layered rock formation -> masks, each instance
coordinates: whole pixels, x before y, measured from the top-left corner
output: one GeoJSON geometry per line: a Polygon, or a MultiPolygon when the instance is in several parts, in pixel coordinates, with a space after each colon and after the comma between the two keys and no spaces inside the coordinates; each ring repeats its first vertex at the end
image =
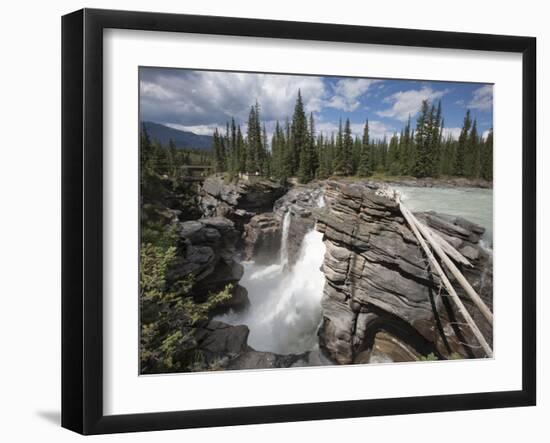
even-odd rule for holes
{"type": "Polygon", "coordinates": [[[279,253],[281,246],[281,218],[276,213],[271,212],[256,215],[252,217],[249,223],[244,226],[244,232],[243,236],[244,242],[244,247],[243,251],[245,260],[253,260],[258,264],[268,264],[272,263],[279,257],[279,253]]]}
{"type": "MultiPolygon", "coordinates": [[[[483,353],[468,327],[457,314],[437,276],[433,274],[424,255],[395,202],[376,194],[377,186],[365,184],[347,184],[331,181],[326,184],[325,198],[328,208],[317,211],[317,229],[324,233],[326,252],[323,268],[326,280],[322,302],[323,319],[319,334],[320,347],[335,363],[346,364],[388,360],[409,361],[433,353],[437,358],[484,357],[483,353]]],[[[474,268],[463,270],[466,277],[488,305],[492,307],[492,256],[479,245],[483,228],[459,218],[438,215],[434,213],[417,214],[428,225],[449,241],[472,262],[474,268]]],[[[472,305],[459,286],[454,286],[487,339],[492,343],[492,328],[472,305]]]]}
{"type": "Polygon", "coordinates": [[[177,281],[191,275],[193,276],[192,296],[199,301],[209,294],[224,290],[228,284],[233,286],[233,297],[218,309],[243,309],[249,304],[246,289],[238,285],[243,273],[243,266],[236,261],[236,245],[239,235],[232,221],[223,217],[211,217],[197,220],[184,222],[179,224],[179,248],[181,252],[168,272],[167,279],[171,281],[177,281]]]}
{"type": "Polygon", "coordinates": [[[286,188],[278,183],[267,179],[260,179],[240,180],[235,183],[226,183],[223,177],[217,176],[212,176],[207,178],[199,189],[198,206],[205,217],[222,216],[232,220],[239,231],[243,232],[245,224],[249,222],[253,216],[260,213],[272,211],[274,202],[286,192],[286,188]]]}

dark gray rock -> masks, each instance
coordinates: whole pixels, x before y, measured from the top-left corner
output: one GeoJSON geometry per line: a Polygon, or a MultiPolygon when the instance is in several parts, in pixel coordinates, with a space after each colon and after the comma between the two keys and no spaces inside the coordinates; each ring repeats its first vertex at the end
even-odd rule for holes
{"type": "Polygon", "coordinates": [[[252,178],[248,180],[240,179],[236,182],[226,182],[222,176],[211,176],[206,179],[199,190],[198,205],[205,217],[222,216],[233,221],[238,231],[242,232],[245,226],[253,216],[260,213],[272,211],[274,202],[286,192],[286,188],[273,180],[252,178]]]}
{"type": "Polygon", "coordinates": [[[270,211],[269,213],[256,214],[244,228],[244,232],[243,236],[244,242],[244,258],[247,260],[253,260],[259,264],[269,264],[275,262],[279,257],[279,253],[281,245],[281,222],[280,218],[270,211]]]}
{"type": "MultiPolygon", "coordinates": [[[[317,213],[317,229],[324,233],[326,251],[323,268],[327,280],[322,301],[323,320],[319,333],[320,349],[332,360],[341,364],[389,359],[401,361],[432,353],[439,358],[448,358],[457,354],[464,357],[483,356],[469,328],[462,323],[454,305],[447,298],[437,275],[433,273],[413,234],[404,220],[396,203],[377,194],[375,186],[355,183],[350,184],[328,181],[325,188],[326,209],[317,213]]],[[[419,218],[456,246],[472,261],[474,268],[463,270],[465,276],[490,307],[492,306],[492,257],[478,243],[484,229],[463,219],[432,213],[421,213],[419,218]]],[[[487,339],[492,343],[492,328],[472,305],[469,299],[458,285],[454,285],[487,339]]]]}
{"type": "Polygon", "coordinates": [[[221,217],[212,217],[179,223],[179,231],[180,239],[179,243],[180,253],[167,273],[168,284],[175,283],[191,275],[193,279],[193,285],[189,294],[197,301],[202,301],[211,293],[219,292],[225,289],[228,285],[232,286],[232,298],[218,307],[218,311],[233,309],[237,310],[247,307],[249,303],[246,290],[238,285],[244,271],[243,267],[236,259],[236,243],[240,236],[232,221],[221,217]]]}
{"type": "Polygon", "coordinates": [[[307,366],[309,365],[307,353],[298,355],[291,354],[289,355],[282,355],[269,352],[263,352],[252,350],[250,350],[241,354],[229,362],[227,369],[240,370],[253,369],[284,368],[302,366],[307,366]]]}
{"type": "Polygon", "coordinates": [[[196,334],[196,339],[200,350],[212,353],[237,354],[245,351],[248,347],[247,342],[249,331],[248,327],[243,325],[235,326],[228,325],[219,321],[211,320],[203,329],[200,333],[196,334]]]}

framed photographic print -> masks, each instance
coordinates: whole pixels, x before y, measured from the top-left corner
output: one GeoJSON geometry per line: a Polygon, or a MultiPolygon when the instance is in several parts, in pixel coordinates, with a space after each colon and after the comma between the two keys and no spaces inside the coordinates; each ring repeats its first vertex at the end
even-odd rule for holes
{"type": "Polygon", "coordinates": [[[536,359],[535,74],[535,38],[216,17],[84,9],[62,17],[63,191],[62,426],[84,434],[92,434],[535,405],[536,398],[536,359]]]}

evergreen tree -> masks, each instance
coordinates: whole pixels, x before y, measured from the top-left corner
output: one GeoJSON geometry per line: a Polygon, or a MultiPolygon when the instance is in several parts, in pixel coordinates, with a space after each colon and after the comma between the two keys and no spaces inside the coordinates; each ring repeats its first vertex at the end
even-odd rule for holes
{"type": "Polygon", "coordinates": [[[362,177],[367,177],[372,175],[371,160],[370,146],[369,135],[369,124],[367,119],[364,128],[362,142],[361,150],[358,168],[357,174],[362,177]]]}
{"type": "Polygon", "coordinates": [[[290,159],[291,163],[290,167],[292,176],[296,173],[300,167],[301,155],[302,150],[306,147],[308,132],[306,116],[305,115],[303,103],[300,90],[299,89],[294,111],[291,128],[291,157],[290,159]]]}
{"type": "Polygon", "coordinates": [[[169,172],[172,177],[177,177],[179,173],[179,156],[174,141],[170,138],[168,147],[169,167],[170,171],[169,172]]]}
{"type": "Polygon", "coordinates": [[[309,126],[309,130],[306,135],[305,143],[302,147],[300,154],[299,179],[301,183],[306,183],[312,180],[315,176],[317,164],[315,141],[315,132],[313,116],[314,115],[310,114],[309,126]]]}
{"type": "Polygon", "coordinates": [[[262,174],[268,177],[271,175],[271,158],[270,153],[267,148],[268,143],[267,142],[267,134],[265,124],[262,127],[262,144],[260,153],[262,159],[261,168],[262,174]]]}
{"type": "Polygon", "coordinates": [[[283,152],[282,157],[283,158],[281,172],[283,178],[291,177],[293,174],[294,154],[291,137],[291,127],[288,117],[285,124],[285,139],[283,152]]]}
{"type": "Polygon", "coordinates": [[[241,129],[240,124],[237,126],[236,143],[238,153],[239,151],[238,164],[238,172],[246,172],[247,158],[247,149],[241,129]]]}
{"type": "Polygon", "coordinates": [[[140,169],[142,180],[145,175],[153,172],[154,170],[153,160],[154,154],[152,143],[147,130],[145,124],[142,124],[142,129],[140,133],[140,169]]]}
{"type": "Polygon", "coordinates": [[[426,177],[430,175],[428,163],[430,146],[430,113],[428,101],[423,99],[420,112],[416,125],[416,134],[415,138],[416,148],[416,152],[414,172],[415,177],[426,177]]]}
{"type": "MultiPolygon", "coordinates": [[[[213,136],[214,160],[214,170],[217,172],[222,172],[226,171],[226,166],[225,143],[224,138],[219,133],[218,129],[216,128],[213,136]]],[[[203,157],[201,157],[201,164],[204,163],[203,157]]]]}
{"type": "Polygon", "coordinates": [[[437,109],[434,115],[434,108],[432,107],[431,135],[430,139],[429,160],[429,172],[430,176],[435,177],[439,175],[440,167],[441,145],[442,121],[442,112],[441,101],[439,101],[437,109]]]}
{"type": "Polygon", "coordinates": [[[473,122],[472,128],[469,135],[467,145],[468,149],[467,166],[467,174],[469,177],[478,178],[480,175],[480,171],[481,167],[480,162],[480,158],[479,139],[477,131],[477,122],[475,118],[473,122]]]}
{"type": "Polygon", "coordinates": [[[340,167],[344,160],[343,159],[344,155],[343,150],[343,130],[342,121],[340,117],[338,131],[335,142],[334,147],[333,170],[335,173],[340,174],[340,167]]]}
{"type": "Polygon", "coordinates": [[[454,175],[461,176],[465,176],[466,158],[466,153],[468,138],[469,131],[471,126],[470,111],[467,110],[464,120],[463,124],[456,148],[455,162],[454,169],[454,175]]]}
{"type": "Polygon", "coordinates": [[[483,143],[483,148],[481,162],[481,177],[486,180],[493,181],[493,130],[491,129],[488,134],[486,139],[483,143]]]}
{"type": "Polygon", "coordinates": [[[351,175],[352,171],[353,138],[352,137],[349,117],[346,121],[344,130],[342,135],[339,131],[340,145],[341,143],[340,152],[340,156],[337,171],[340,175],[347,176],[351,175]]]}
{"type": "Polygon", "coordinates": [[[407,175],[412,175],[412,169],[411,169],[413,153],[412,145],[411,124],[411,120],[409,115],[408,119],[407,124],[403,130],[402,135],[399,142],[400,146],[400,174],[407,175]]]}
{"type": "Polygon", "coordinates": [[[388,157],[387,161],[388,165],[386,171],[391,175],[398,175],[400,172],[399,144],[398,134],[394,133],[390,140],[388,151],[388,157]]]}
{"type": "Polygon", "coordinates": [[[261,144],[261,136],[258,130],[257,113],[257,107],[252,106],[249,113],[247,133],[247,139],[246,168],[246,172],[253,174],[260,170],[260,160],[258,157],[258,151],[259,153],[258,145],[261,144]]]}

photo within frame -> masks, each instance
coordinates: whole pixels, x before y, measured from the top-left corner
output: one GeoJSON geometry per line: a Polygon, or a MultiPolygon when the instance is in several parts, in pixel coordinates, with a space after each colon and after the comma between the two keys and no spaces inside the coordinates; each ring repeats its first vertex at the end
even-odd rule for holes
{"type": "Polygon", "coordinates": [[[62,17],[62,426],[82,435],[525,406],[536,405],[536,38],[526,37],[128,11],[82,9],[62,17]],[[487,223],[491,206],[498,224],[487,223]]]}
{"type": "Polygon", "coordinates": [[[165,67],[139,67],[140,248],[140,375],[154,374],[361,364],[493,358],[493,85],[479,83],[196,70],[165,67]]]}

